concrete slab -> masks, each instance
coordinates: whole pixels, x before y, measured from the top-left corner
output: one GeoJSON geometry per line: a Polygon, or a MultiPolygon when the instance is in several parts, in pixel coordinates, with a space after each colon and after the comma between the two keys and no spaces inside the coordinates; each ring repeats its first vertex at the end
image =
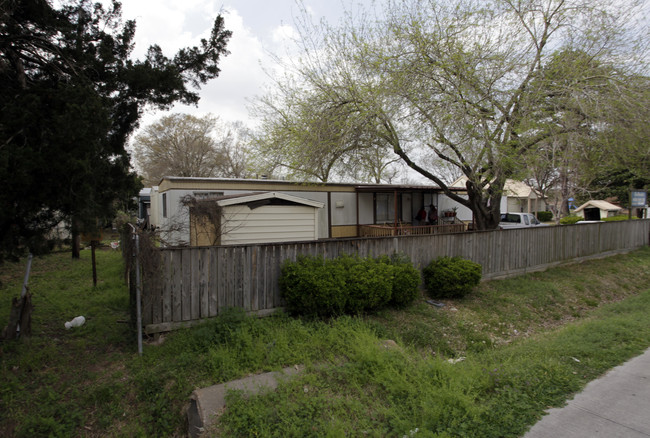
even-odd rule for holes
{"type": "Polygon", "coordinates": [[[208,428],[214,424],[219,415],[225,407],[225,401],[226,395],[229,390],[241,390],[248,394],[258,394],[264,391],[274,390],[278,385],[279,381],[299,373],[303,368],[299,366],[285,368],[279,372],[270,372],[251,376],[221,384],[215,385],[205,388],[195,390],[190,397],[190,406],[187,413],[188,421],[188,435],[193,438],[199,437],[208,428]]]}
{"type": "Polygon", "coordinates": [[[563,408],[550,409],[545,417],[530,429],[524,438],[541,438],[554,437],[581,438],[602,437],[633,438],[650,437],[650,348],[645,353],[613,369],[602,377],[589,383],[582,392],[578,394],[563,408]]]}

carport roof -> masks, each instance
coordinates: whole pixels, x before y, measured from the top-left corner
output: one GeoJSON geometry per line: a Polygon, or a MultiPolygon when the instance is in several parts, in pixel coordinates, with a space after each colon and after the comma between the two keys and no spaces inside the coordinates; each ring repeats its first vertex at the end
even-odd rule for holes
{"type": "Polygon", "coordinates": [[[295,204],[308,206],[316,208],[323,208],[324,203],[312,200],[279,192],[252,192],[250,193],[231,195],[210,198],[211,201],[216,201],[219,206],[225,206],[238,205],[275,199],[283,200],[295,204]]]}
{"type": "Polygon", "coordinates": [[[590,200],[585,203],[576,209],[575,212],[581,211],[586,208],[590,207],[595,207],[601,210],[610,211],[617,211],[622,210],[622,207],[615,205],[603,200],[590,200]]]}

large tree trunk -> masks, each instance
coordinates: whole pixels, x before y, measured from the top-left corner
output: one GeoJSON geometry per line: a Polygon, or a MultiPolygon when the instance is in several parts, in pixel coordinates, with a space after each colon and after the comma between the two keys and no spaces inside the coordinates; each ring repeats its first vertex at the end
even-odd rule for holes
{"type": "Polygon", "coordinates": [[[500,220],[500,207],[502,187],[503,183],[499,189],[499,183],[495,182],[493,186],[489,191],[489,199],[484,198],[485,193],[478,187],[477,187],[468,180],[466,187],[468,195],[469,207],[472,211],[474,216],[474,224],[476,230],[493,230],[498,228],[500,220]]]}
{"type": "Polygon", "coordinates": [[[569,189],[569,183],[568,170],[565,166],[561,171],[561,178],[560,176],[561,184],[560,190],[561,196],[561,202],[559,208],[561,218],[567,216],[570,214],[568,200],[570,196],[569,189]]]}

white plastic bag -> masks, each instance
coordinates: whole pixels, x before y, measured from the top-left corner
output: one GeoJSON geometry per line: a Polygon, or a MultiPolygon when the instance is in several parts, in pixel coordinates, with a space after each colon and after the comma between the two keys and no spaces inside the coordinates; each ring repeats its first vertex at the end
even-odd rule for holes
{"type": "Polygon", "coordinates": [[[69,330],[69,328],[82,326],[85,322],[85,317],[83,316],[78,316],[74,318],[71,321],[65,322],[65,328],[69,330]]]}

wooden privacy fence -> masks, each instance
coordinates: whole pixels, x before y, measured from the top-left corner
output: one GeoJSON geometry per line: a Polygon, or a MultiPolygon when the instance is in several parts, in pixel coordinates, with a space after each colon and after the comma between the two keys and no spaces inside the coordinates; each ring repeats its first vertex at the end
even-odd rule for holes
{"type": "Polygon", "coordinates": [[[300,255],[322,256],[326,258],[334,258],[341,254],[357,254],[361,256],[377,256],[399,252],[409,256],[417,268],[421,269],[433,259],[442,256],[459,256],[482,264],[484,279],[515,275],[573,261],[624,252],[646,245],[650,236],[650,220],[631,221],[615,222],[448,234],[365,238],[335,239],[305,242],[189,248],[162,248],[157,250],[158,258],[155,263],[142,263],[149,272],[143,272],[142,318],[146,333],[152,333],[170,330],[197,320],[216,316],[226,308],[239,307],[249,312],[266,313],[283,305],[278,284],[282,262],[295,259],[300,255]]]}

